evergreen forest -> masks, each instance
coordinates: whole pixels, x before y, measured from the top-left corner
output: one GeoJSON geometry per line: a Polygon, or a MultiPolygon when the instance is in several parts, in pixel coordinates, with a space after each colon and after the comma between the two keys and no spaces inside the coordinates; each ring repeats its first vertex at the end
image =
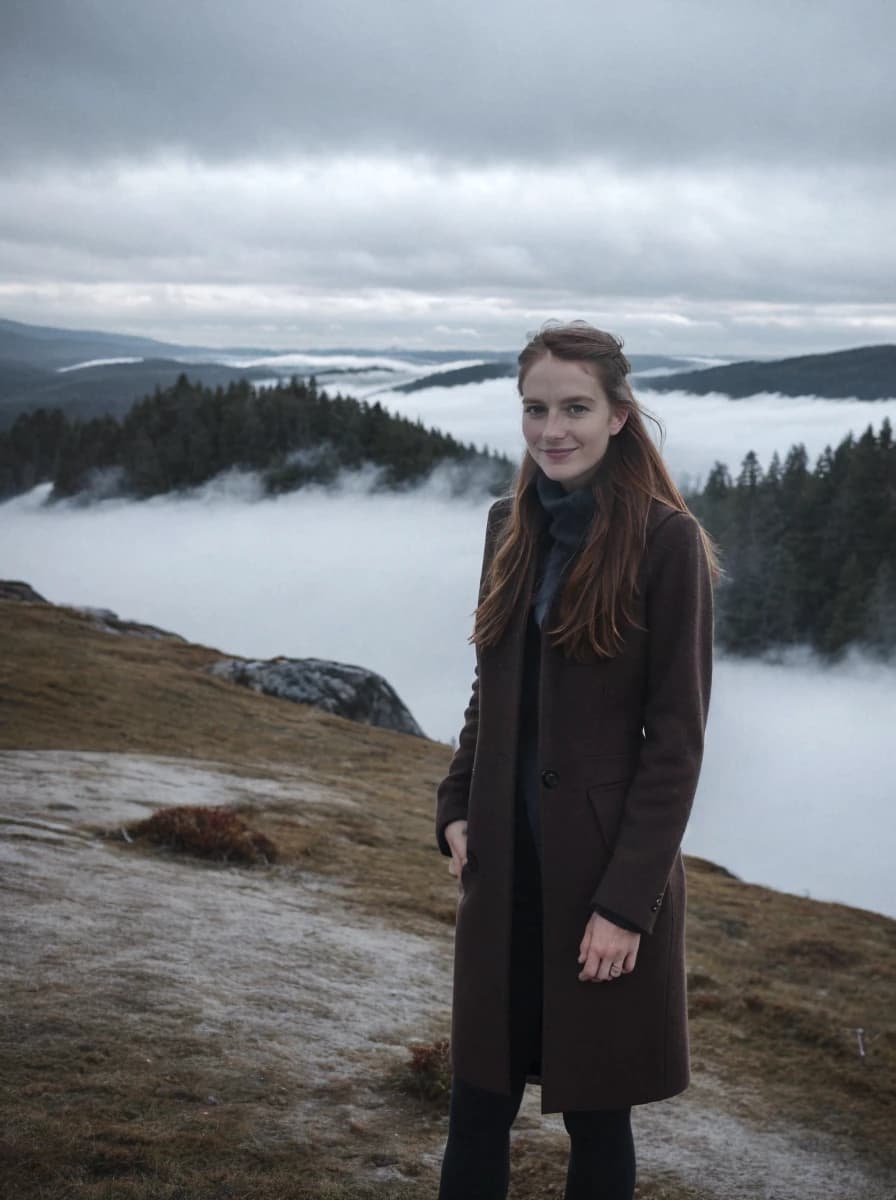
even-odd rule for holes
{"type": "Polygon", "coordinates": [[[795,644],[808,644],[825,656],[836,656],[853,643],[886,658],[896,653],[896,453],[891,424],[885,418],[877,435],[870,425],[860,437],[846,436],[835,449],[827,448],[812,466],[803,445],[792,446],[783,462],[776,453],[764,471],[754,452],[747,453],[735,479],[724,464],[716,463],[701,491],[686,496],[689,505],[720,548],[724,576],[716,592],[717,642],[729,650],[749,655],[795,644]]]}
{"type": "Polygon", "coordinates": [[[244,379],[212,390],[181,375],[173,387],[157,391],[134,405],[121,420],[109,415],[86,420],[69,420],[61,409],[41,409],[20,415],[8,431],[0,432],[0,497],[12,495],[52,480],[51,500],[81,494],[130,496],[138,499],[197,486],[232,468],[259,472],[265,489],[271,493],[291,491],[311,483],[330,484],[340,472],[372,464],[382,469],[378,486],[396,489],[419,482],[441,463],[455,463],[455,487],[471,487],[476,480],[496,495],[507,489],[514,466],[504,457],[463,444],[451,436],[388,412],[377,402],[373,404],[319,390],[313,378],[307,382],[297,379],[260,390],[244,379]]]}

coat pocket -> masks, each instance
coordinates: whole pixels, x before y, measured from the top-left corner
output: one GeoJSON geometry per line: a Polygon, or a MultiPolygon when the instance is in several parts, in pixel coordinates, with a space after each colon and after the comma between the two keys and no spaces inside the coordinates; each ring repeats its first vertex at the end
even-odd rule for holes
{"type": "Polygon", "coordinates": [[[585,787],[597,789],[607,787],[626,786],[633,778],[637,768],[639,756],[638,751],[596,755],[586,755],[581,757],[581,771],[587,782],[585,787]]]}

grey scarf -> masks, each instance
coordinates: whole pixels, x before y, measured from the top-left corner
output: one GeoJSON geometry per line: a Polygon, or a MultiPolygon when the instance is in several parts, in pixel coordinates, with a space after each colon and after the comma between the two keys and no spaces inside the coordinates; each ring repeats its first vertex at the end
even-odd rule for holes
{"type": "Polygon", "coordinates": [[[559,482],[550,479],[539,469],[535,485],[538,498],[548,517],[547,530],[550,537],[550,543],[541,577],[536,587],[533,609],[537,623],[541,627],[565,571],[581,547],[596,510],[596,505],[591,483],[567,492],[559,482]]]}

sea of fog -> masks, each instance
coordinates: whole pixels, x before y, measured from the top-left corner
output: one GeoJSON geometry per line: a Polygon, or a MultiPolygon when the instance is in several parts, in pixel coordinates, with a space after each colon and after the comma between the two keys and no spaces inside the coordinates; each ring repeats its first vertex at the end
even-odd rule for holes
{"type": "MultiPolygon", "coordinates": [[[[851,431],[858,435],[870,424],[877,430],[885,416],[896,425],[896,399],[884,401],[831,400],[764,394],[736,401],[719,394],[699,396],[684,392],[655,392],[645,386],[635,388],[642,406],[660,420],[664,432],[663,453],[680,484],[699,486],[717,460],[725,463],[735,477],[746,452],[754,450],[765,468],[776,450],[783,461],[788,449],[797,442],[805,444],[812,464],[827,445],[834,446],[851,431]]],[[[521,402],[512,379],[502,379],[450,388],[431,388],[409,393],[384,392],[373,397],[390,409],[470,441],[517,457],[520,446],[519,421],[521,402]]]]}
{"type": "MultiPolygon", "coordinates": [[[[333,490],[310,489],[276,498],[262,497],[254,478],[233,473],[185,497],[44,506],[47,485],[0,505],[0,577],[24,579],[52,601],[112,608],[122,616],[156,624],[223,651],[248,656],[318,656],[366,665],[389,679],[429,735],[449,742],[457,734],[469,692],[473,660],[468,640],[480,566],[487,496],[452,497],[440,473],[412,493],[371,493],[371,475],[362,473],[333,490]]],[[[896,671],[855,657],[833,669],[799,654],[784,664],[738,660],[718,656],[704,769],[684,848],[721,863],[744,878],[814,897],[832,899],[896,915],[896,892],[891,869],[896,847],[889,743],[896,718],[896,671]]],[[[715,397],[654,394],[647,401],[668,425],[667,457],[677,476],[703,477],[717,458],[735,465],[750,446],[765,460],[801,440],[812,454],[887,414],[896,419],[896,405],[764,398],[734,402],[715,397]]],[[[498,382],[381,398],[385,403],[464,437],[518,454],[517,405],[511,383],[498,382]]]]}

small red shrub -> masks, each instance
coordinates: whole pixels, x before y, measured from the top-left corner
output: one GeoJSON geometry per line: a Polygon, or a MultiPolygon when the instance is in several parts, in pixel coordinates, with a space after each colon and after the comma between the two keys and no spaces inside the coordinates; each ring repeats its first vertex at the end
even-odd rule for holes
{"type": "Polygon", "coordinates": [[[144,837],[153,842],[173,849],[219,861],[247,863],[269,863],[275,861],[277,856],[276,845],[265,835],[254,831],[232,810],[226,807],[177,806],[156,811],[148,818],[129,827],[128,832],[135,838],[144,837]]]}
{"type": "Polygon", "coordinates": [[[409,1047],[410,1057],[403,1083],[405,1091],[428,1100],[445,1100],[451,1092],[451,1072],[448,1039],[440,1039],[432,1043],[417,1043],[409,1047]]]}

